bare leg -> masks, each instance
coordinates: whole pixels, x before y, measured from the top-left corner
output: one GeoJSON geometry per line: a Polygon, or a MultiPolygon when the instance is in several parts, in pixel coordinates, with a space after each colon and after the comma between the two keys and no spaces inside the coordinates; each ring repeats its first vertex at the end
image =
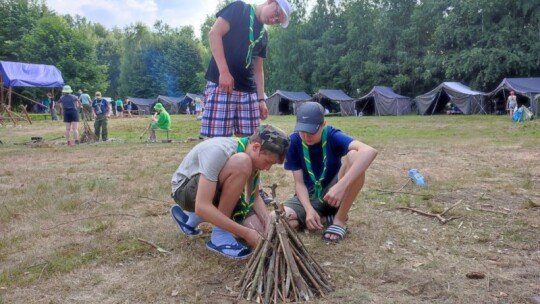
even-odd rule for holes
{"type": "Polygon", "coordinates": [[[68,144],[70,144],[70,133],[71,123],[65,123],[65,137],[68,144]]]}
{"type": "Polygon", "coordinates": [[[75,122],[71,123],[71,130],[74,136],[74,139],[77,143],[79,140],[79,135],[78,126],[78,122],[75,122]]]}
{"type": "MultiPolygon", "coordinates": [[[[360,192],[364,184],[365,180],[365,172],[356,177],[353,182],[348,188],[335,216],[333,224],[335,224],[345,228],[347,221],[348,217],[348,213],[359,192],[360,192]]],[[[359,156],[357,151],[350,151],[342,160],[342,166],[338,175],[338,180],[342,178],[346,174],[350,168],[354,160],[359,156]]],[[[325,237],[329,239],[338,239],[338,236],[329,234],[326,234],[325,237]]]]}
{"type": "Polygon", "coordinates": [[[153,129],[150,125],[149,127],[150,129],[150,133],[149,142],[156,142],[156,137],[154,127],[153,129]]]}
{"type": "Polygon", "coordinates": [[[221,193],[218,210],[230,218],[238,202],[240,196],[248,180],[252,173],[252,165],[251,160],[247,154],[243,153],[239,153],[231,156],[219,174],[219,185],[221,185],[221,193]]]}
{"type": "Polygon", "coordinates": [[[256,214],[253,214],[246,218],[243,223],[244,226],[248,227],[257,231],[260,233],[264,233],[266,230],[266,228],[259,218],[256,214]]]}
{"type": "MultiPolygon", "coordinates": [[[[296,213],[292,208],[285,206],[284,207],[285,212],[285,216],[288,220],[288,221],[292,228],[297,229],[300,227],[300,223],[298,219],[298,217],[296,213]]],[[[271,218],[275,218],[275,214],[274,210],[271,214],[271,218]]]]}

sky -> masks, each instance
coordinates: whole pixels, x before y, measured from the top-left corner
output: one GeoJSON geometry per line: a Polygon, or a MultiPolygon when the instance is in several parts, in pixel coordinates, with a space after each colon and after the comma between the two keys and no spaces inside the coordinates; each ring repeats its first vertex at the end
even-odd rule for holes
{"type": "Polygon", "coordinates": [[[197,36],[200,37],[200,27],[205,20],[207,15],[212,15],[215,13],[219,0],[75,0],[46,0],[47,7],[62,15],[68,14],[73,16],[78,15],[86,17],[87,20],[95,23],[99,23],[110,29],[116,26],[121,29],[139,21],[151,27],[157,20],[161,20],[165,23],[173,27],[178,27],[192,25],[197,36]]]}

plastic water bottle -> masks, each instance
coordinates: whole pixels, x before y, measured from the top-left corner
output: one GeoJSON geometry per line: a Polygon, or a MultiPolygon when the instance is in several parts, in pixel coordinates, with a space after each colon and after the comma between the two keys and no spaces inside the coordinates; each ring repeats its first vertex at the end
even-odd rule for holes
{"type": "Polygon", "coordinates": [[[420,173],[418,170],[413,168],[409,170],[409,177],[415,182],[417,186],[421,186],[422,187],[426,186],[424,178],[420,173]]]}

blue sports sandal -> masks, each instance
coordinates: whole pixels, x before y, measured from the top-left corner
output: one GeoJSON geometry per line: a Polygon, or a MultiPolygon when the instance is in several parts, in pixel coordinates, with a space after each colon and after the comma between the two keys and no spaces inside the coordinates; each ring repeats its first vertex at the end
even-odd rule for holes
{"type": "Polygon", "coordinates": [[[186,224],[189,218],[189,216],[183,212],[182,208],[177,205],[175,205],[170,208],[170,213],[174,221],[178,226],[180,230],[180,232],[187,236],[196,236],[202,234],[202,231],[196,227],[193,227],[186,224]]]}
{"type": "Polygon", "coordinates": [[[236,260],[240,260],[244,259],[248,257],[252,254],[252,251],[248,248],[238,243],[234,244],[229,244],[217,246],[213,244],[211,240],[210,239],[207,243],[207,249],[214,252],[218,253],[228,258],[236,260]],[[229,254],[223,250],[233,251],[237,251],[236,254],[229,254]]]}

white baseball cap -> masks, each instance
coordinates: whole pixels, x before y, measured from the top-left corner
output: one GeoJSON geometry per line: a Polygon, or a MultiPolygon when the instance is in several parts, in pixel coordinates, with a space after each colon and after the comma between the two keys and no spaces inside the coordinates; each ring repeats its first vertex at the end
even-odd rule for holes
{"type": "Polygon", "coordinates": [[[285,18],[281,24],[282,28],[287,28],[289,23],[290,11],[290,6],[287,0],[276,0],[277,3],[282,10],[285,18]]]}

